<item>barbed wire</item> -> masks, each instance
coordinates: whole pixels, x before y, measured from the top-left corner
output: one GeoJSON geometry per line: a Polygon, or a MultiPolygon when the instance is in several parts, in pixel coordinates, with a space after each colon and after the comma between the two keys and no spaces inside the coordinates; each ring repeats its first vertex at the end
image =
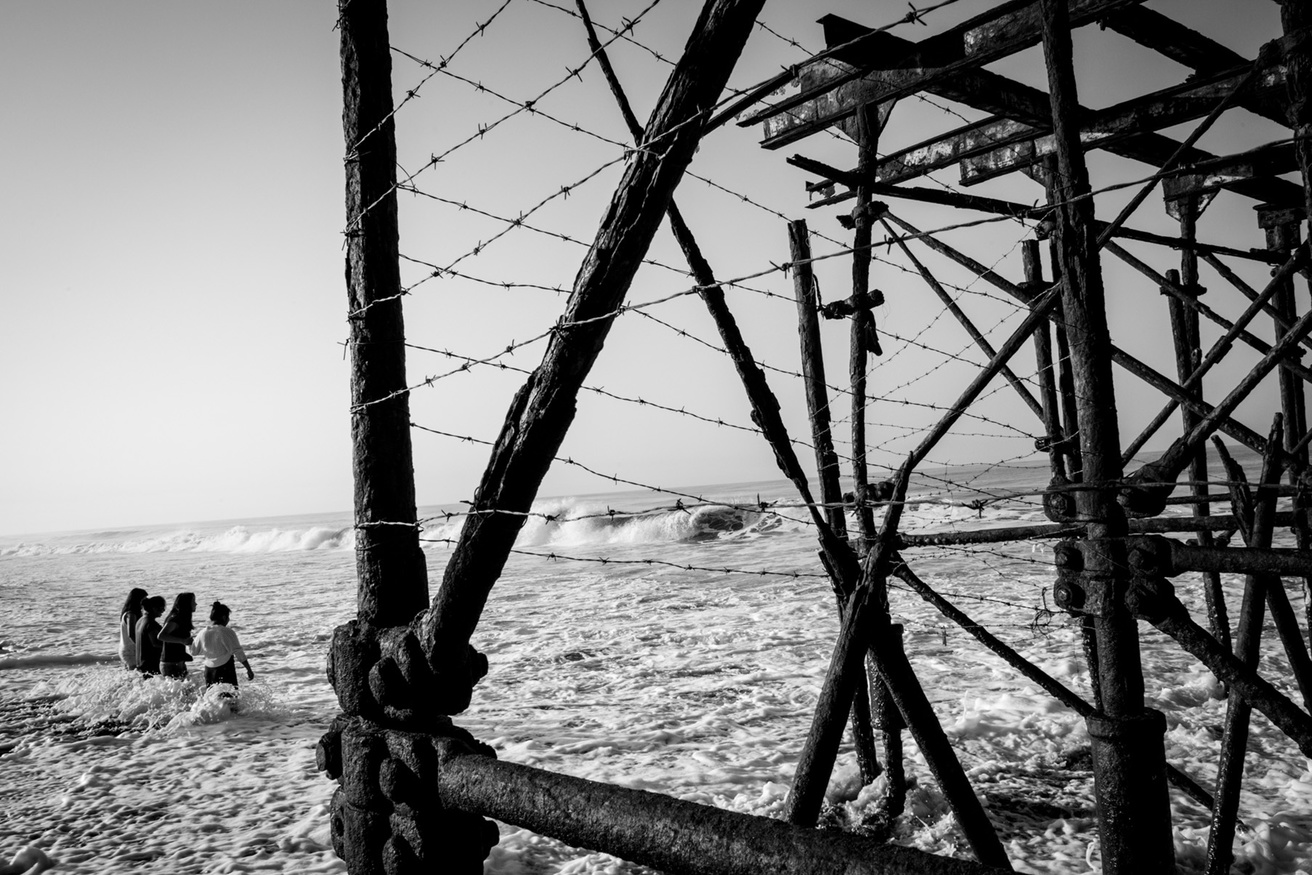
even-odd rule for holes
{"type": "MultiPolygon", "coordinates": [[[[442,71],[458,56],[462,49],[476,37],[484,35],[486,29],[514,0],[505,0],[486,21],[476,25],[474,30],[460,42],[450,55],[442,57],[437,65],[428,65],[430,72],[418,83],[407,91],[403,99],[373,128],[360,137],[350,148],[349,154],[357,154],[359,149],[370,136],[382,129],[387,122],[393,119],[402,107],[419,96],[419,92],[428,81],[442,71]]],[[[392,47],[392,52],[400,51],[392,47]]]]}
{"type": "MultiPolygon", "coordinates": [[[[376,205],[395,193],[400,185],[410,185],[416,177],[435,166],[461,148],[484,137],[488,132],[521,113],[530,111],[544,98],[573,79],[580,78],[582,70],[595,59],[597,52],[589,52],[587,58],[576,68],[567,68],[566,76],[552,84],[529,101],[515,102],[515,109],[488,125],[480,125],[475,133],[440,153],[432,153],[429,160],[418,169],[408,174],[381,194],[371,203],[362,208],[358,215],[350,219],[345,233],[349,234],[376,205]]],[[[392,47],[397,52],[423,67],[451,75],[444,64],[440,67],[432,62],[392,47]]],[[[630,31],[662,0],[653,0],[636,17],[626,22],[625,29],[630,31]]],[[[597,50],[603,49],[619,37],[613,36],[597,50]]]]}

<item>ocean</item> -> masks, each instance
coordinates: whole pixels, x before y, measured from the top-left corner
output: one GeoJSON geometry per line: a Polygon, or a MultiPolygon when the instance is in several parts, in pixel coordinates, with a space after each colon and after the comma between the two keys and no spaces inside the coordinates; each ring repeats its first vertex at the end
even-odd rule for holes
{"type": "MultiPolygon", "coordinates": [[[[136,873],[345,872],[328,838],[327,808],[334,784],[315,772],[314,745],[337,709],[323,669],[329,636],[356,608],[350,513],[76,532],[0,540],[0,872],[136,873]],[[227,603],[257,678],[241,684],[239,707],[199,689],[198,669],[188,681],[140,678],[116,666],[118,612],[133,585],[161,595],[196,592],[201,620],[214,599],[227,603]]],[[[492,666],[459,723],[511,761],[760,815],[780,815],[838,629],[833,595],[816,559],[816,541],[788,484],[769,482],[690,488],[674,496],[628,491],[539,501],[473,638],[492,666]]],[[[1082,722],[899,584],[889,597],[912,663],[1018,872],[1097,872],[1099,860],[1087,735],[1082,722]]],[[[1050,542],[906,550],[912,569],[965,612],[1087,699],[1090,691],[1076,627],[1053,606],[1050,542]]],[[[1312,764],[1264,718],[1255,714],[1242,796],[1235,872],[1312,873],[1312,764]]],[[[1207,787],[1213,782],[1225,705],[1209,672],[1156,631],[1141,623],[1148,703],[1168,716],[1167,758],[1207,787]]],[[[1046,478],[1043,468],[976,466],[921,478],[913,487],[902,529],[925,533],[1045,522],[1033,489],[1046,478]]],[[[643,873],[649,870],[505,825],[484,870],[489,875],[643,873]]],[[[970,855],[915,743],[907,738],[908,806],[894,828],[894,841],[938,853],[970,855]]],[[[871,808],[882,785],[861,788],[847,743],[827,792],[826,824],[855,826],[871,808]]],[[[1181,872],[1202,872],[1210,815],[1172,790],[1174,842],[1181,872]]],[[[435,586],[462,518],[458,506],[420,509],[429,574],[435,586]]],[[[1279,688],[1292,691],[1287,661],[1267,628],[1262,668],[1279,688]]],[[[1182,575],[1176,589],[1200,616],[1197,580],[1182,575]]],[[[1242,579],[1226,579],[1232,613],[1237,613],[1242,579]]]]}

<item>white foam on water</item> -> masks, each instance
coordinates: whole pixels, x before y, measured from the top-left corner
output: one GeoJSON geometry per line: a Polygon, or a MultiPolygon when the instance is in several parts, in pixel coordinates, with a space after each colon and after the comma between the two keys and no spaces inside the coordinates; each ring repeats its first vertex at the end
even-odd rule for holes
{"type": "MultiPolygon", "coordinates": [[[[5,779],[0,852],[58,860],[57,872],[344,872],[329,846],[326,811],[335,784],[315,772],[313,746],[338,708],[323,672],[329,635],[355,611],[354,556],[334,534],[350,528],[341,520],[308,518],[195,527],[196,540],[141,530],[72,535],[0,559],[0,763],[5,779]],[[143,679],[112,664],[117,611],[129,586],[169,596],[182,589],[227,603],[258,678],[240,685],[237,705],[191,680],[143,679]],[[78,548],[107,544],[156,544],[160,550],[78,548]]],[[[558,519],[529,521],[519,546],[532,552],[607,558],[605,565],[514,555],[493,592],[474,639],[492,666],[459,722],[508,760],[759,815],[780,816],[838,629],[832,594],[815,561],[815,538],[800,525],[755,506],[758,488],[746,487],[715,495],[718,506],[612,519],[606,507],[635,509],[619,496],[562,499],[537,506],[558,519]]],[[[1083,724],[899,584],[890,598],[912,664],[1018,871],[1076,875],[1099,864],[1088,739],[1083,724]]],[[[904,554],[919,574],[983,624],[1086,699],[1091,695],[1077,630],[1051,608],[1051,550],[1035,544],[925,549],[904,554]]],[[[1312,774],[1307,760],[1264,718],[1255,715],[1235,852],[1240,870],[1288,874],[1312,868],[1312,774]]],[[[1144,626],[1142,649],[1150,704],[1167,714],[1167,758],[1206,785],[1212,781],[1226,703],[1210,675],[1169,641],[1144,626]]],[[[636,874],[647,870],[505,825],[485,869],[487,875],[636,874]]],[[[921,754],[907,739],[908,812],[894,824],[894,841],[937,853],[970,854],[921,754]]],[[[907,515],[910,530],[1009,525],[1037,518],[1028,504],[998,502],[978,509],[939,500],[919,502],[907,515]]],[[[851,826],[873,814],[883,788],[860,788],[846,741],[828,795],[828,818],[851,826]]],[[[1211,814],[1172,791],[1173,836],[1182,872],[1201,872],[1211,814]]],[[[450,549],[437,538],[425,548],[430,576],[435,580],[450,549]]],[[[1283,659],[1268,648],[1264,670],[1289,692],[1283,659]]],[[[1193,611],[1200,612],[1197,582],[1181,576],[1174,583],[1193,611]]],[[[427,523],[425,535],[455,535],[462,519],[427,523]]],[[[1234,605],[1243,581],[1226,578],[1234,605]]]]}

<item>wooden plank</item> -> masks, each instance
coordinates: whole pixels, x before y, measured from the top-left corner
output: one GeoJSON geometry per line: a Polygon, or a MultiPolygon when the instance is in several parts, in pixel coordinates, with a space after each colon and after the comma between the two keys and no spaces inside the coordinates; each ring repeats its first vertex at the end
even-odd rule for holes
{"type": "MultiPolygon", "coordinates": [[[[1051,128],[1046,93],[986,70],[969,70],[949,80],[932,82],[925,89],[937,96],[1047,131],[1051,128]]],[[[1106,151],[1160,168],[1175,152],[1180,142],[1154,132],[1143,132],[1106,144],[1106,151]]],[[[1301,186],[1281,179],[1257,179],[1241,175],[1235,178],[1216,181],[1227,189],[1263,202],[1285,204],[1304,202],[1301,186]]],[[[864,32],[891,54],[907,51],[914,44],[888,33],[875,33],[837,16],[827,16],[821,21],[825,25],[827,42],[837,47],[856,39],[864,32]]],[[[908,164],[901,157],[887,159],[876,168],[876,179],[881,182],[898,182],[924,175],[929,171],[908,164]]],[[[1191,147],[1181,158],[1188,165],[1206,165],[1222,159],[1201,149],[1191,147]]],[[[779,138],[761,143],[767,148],[777,148],[806,136],[804,129],[798,128],[779,138]]],[[[835,49],[835,57],[846,60],[843,49],[835,49]]]]}
{"type": "MultiPolygon", "coordinates": [[[[1004,4],[900,52],[887,53],[876,36],[856,34],[843,59],[853,64],[853,71],[752,114],[739,122],[742,127],[758,123],[771,116],[789,110],[869,71],[914,68],[922,68],[919,74],[878,99],[890,99],[920,90],[929,82],[989,63],[1038,44],[1041,38],[1038,8],[1026,0],[1004,4]]],[[[1090,23],[1108,12],[1139,3],[1144,0],[1071,0],[1071,26],[1090,23]]],[[[835,123],[838,118],[827,118],[821,126],[835,123]]],[[[856,107],[842,110],[843,115],[850,115],[856,107]]]]}
{"type": "MultiPolygon", "coordinates": [[[[1109,15],[1100,23],[1102,27],[1120,34],[1199,73],[1208,74],[1251,63],[1251,61],[1222,44],[1203,35],[1150,8],[1139,6],[1128,8],[1109,15]]],[[[1285,119],[1282,103],[1275,94],[1252,95],[1240,101],[1240,105],[1258,115],[1284,125],[1285,119]]]]}
{"type": "MultiPolygon", "coordinates": [[[[1222,100],[1244,81],[1249,71],[1246,67],[1214,76],[1203,82],[1191,81],[1094,112],[1081,110],[1080,141],[1086,149],[1106,149],[1113,143],[1145,132],[1159,130],[1205,116],[1222,100]]],[[[999,148],[962,150],[961,180],[964,185],[970,185],[1008,173],[1036,162],[1055,151],[1055,141],[1051,134],[1029,138],[1013,129],[1011,135],[999,137],[999,148]]],[[[1260,77],[1249,90],[1269,94],[1284,87],[1284,75],[1278,68],[1271,68],[1260,77]]]]}

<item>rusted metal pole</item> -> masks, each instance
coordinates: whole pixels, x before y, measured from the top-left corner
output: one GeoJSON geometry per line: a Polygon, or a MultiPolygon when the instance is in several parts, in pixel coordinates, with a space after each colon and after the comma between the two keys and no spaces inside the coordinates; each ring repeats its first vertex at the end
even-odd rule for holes
{"type": "Polygon", "coordinates": [[[670,199],[700,140],[700,123],[712,109],[750,32],[764,0],[708,0],[645,130],[644,142],[631,158],[576,280],[565,311],[540,364],[515,397],[473,502],[479,513],[468,516],[422,628],[423,643],[437,665],[459,662],[541,483],[573,419],[577,393],[602,346],[641,261],[667,209],[670,199]]]}
{"type": "MultiPolygon", "coordinates": [[[[1084,483],[1098,485],[1120,481],[1122,471],[1108,332],[1089,181],[1081,144],[1069,22],[1065,0],[1039,0],[1058,163],[1053,182],[1058,192],[1056,234],[1063,281],[1062,316],[1071,342],[1072,368],[1080,409],[1080,430],[1084,483]]],[[[1105,615],[1096,619],[1103,715],[1086,720],[1092,738],[1103,869],[1109,875],[1172,872],[1174,861],[1165,773],[1164,718],[1145,707],[1136,623],[1125,605],[1114,599],[1105,615]]],[[[1095,489],[1076,493],[1078,516],[1088,522],[1090,573],[1113,581],[1125,579],[1124,547],[1119,540],[1126,534],[1125,517],[1110,491],[1095,489]]]]}
{"type": "Polygon", "coordinates": [[[972,861],[939,856],[846,833],[819,830],[689,802],[650,792],[561,775],[468,752],[451,739],[439,741],[435,778],[423,788],[434,786],[442,804],[482,814],[576,846],[608,853],[674,875],[924,875],[984,875],[1004,871],[972,861]]]}

